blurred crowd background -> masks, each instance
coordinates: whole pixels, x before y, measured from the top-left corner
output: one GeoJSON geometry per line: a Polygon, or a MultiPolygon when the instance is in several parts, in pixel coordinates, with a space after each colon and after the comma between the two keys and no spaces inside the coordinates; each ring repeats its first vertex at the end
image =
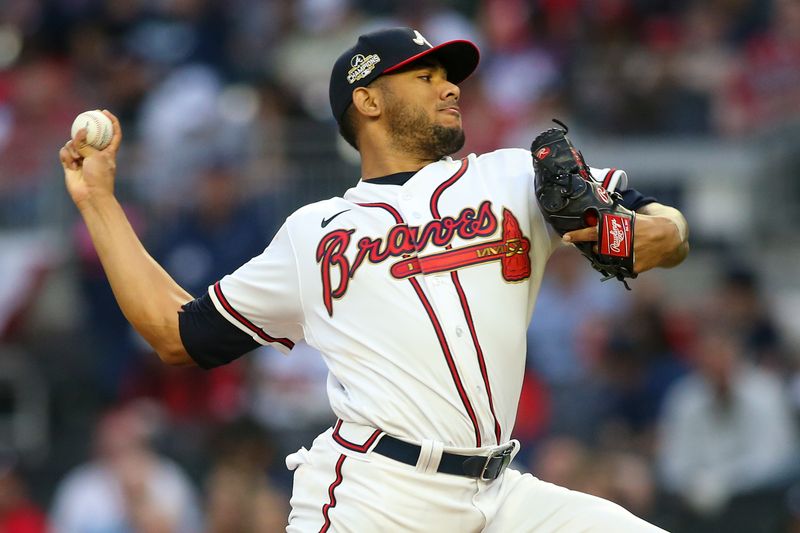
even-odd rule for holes
{"type": "Polygon", "coordinates": [[[342,193],[359,179],[356,155],[339,139],[328,107],[327,86],[332,62],[359,34],[383,26],[409,24],[435,43],[454,38],[472,39],[483,51],[478,73],[461,86],[467,144],[463,153],[524,146],[556,116],[571,126],[571,136],[592,166],[626,167],[633,186],[683,210],[692,225],[692,255],[677,269],[649,273],[632,282],[631,293],[612,281],[604,284],[578,253],[563,249],[551,259],[529,334],[528,366],[515,435],[524,445],[516,466],[547,480],[614,500],[672,532],[800,532],[800,457],[798,447],[800,324],[800,238],[796,229],[800,206],[800,1],[785,0],[1,0],[0,22],[0,533],[111,533],[226,533],[280,531],[285,523],[291,479],[282,459],[333,422],[324,389],[326,371],[315,351],[301,345],[288,358],[264,348],[215,371],[164,367],[128,326],[115,304],[84,226],[65,193],[57,156],[76,113],[104,107],[120,116],[125,137],[119,157],[117,190],[139,235],[157,260],[193,295],[262,250],[286,215],[304,203],[342,193]]]}

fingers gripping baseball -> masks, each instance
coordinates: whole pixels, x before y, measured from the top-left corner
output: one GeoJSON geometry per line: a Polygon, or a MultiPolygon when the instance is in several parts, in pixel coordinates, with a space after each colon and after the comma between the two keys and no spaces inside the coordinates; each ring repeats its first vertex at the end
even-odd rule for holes
{"type": "Polygon", "coordinates": [[[104,110],[103,114],[111,121],[113,132],[110,143],[100,151],[87,144],[87,132],[85,128],[79,129],[75,134],[60,150],[59,155],[64,170],[66,187],[72,199],[79,207],[83,204],[99,197],[113,195],[116,164],[116,154],[122,139],[121,127],[117,118],[111,113],[104,110]]]}

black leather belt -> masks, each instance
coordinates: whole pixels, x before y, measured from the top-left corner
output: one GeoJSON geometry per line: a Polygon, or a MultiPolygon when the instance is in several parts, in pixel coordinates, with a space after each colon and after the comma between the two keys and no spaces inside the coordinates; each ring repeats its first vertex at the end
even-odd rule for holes
{"type": "MultiPolygon", "coordinates": [[[[470,477],[490,481],[498,478],[511,461],[511,457],[515,444],[509,443],[488,456],[467,456],[443,452],[437,472],[470,477]]],[[[421,450],[420,446],[405,442],[385,434],[374,448],[373,452],[406,464],[413,466],[417,464],[421,450]]]]}

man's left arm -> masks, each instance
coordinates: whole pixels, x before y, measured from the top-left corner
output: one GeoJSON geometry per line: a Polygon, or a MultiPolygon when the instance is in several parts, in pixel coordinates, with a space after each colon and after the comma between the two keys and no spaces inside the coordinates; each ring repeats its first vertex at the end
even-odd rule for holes
{"type": "Polygon", "coordinates": [[[688,223],[680,211],[672,207],[655,202],[651,202],[637,209],[637,214],[634,227],[634,271],[640,273],[658,267],[670,268],[678,265],[687,257],[689,250],[688,236],[689,232],[688,223]]]}
{"type": "MultiPolygon", "coordinates": [[[[623,193],[623,205],[636,210],[636,216],[634,227],[634,272],[638,274],[657,267],[669,268],[678,265],[687,257],[689,250],[688,236],[689,232],[687,221],[680,211],[674,208],[657,202],[651,197],[644,197],[632,188],[623,193]]],[[[598,226],[592,226],[565,233],[561,239],[565,242],[596,242],[598,238],[598,226]]],[[[597,253],[596,245],[593,252],[597,253]]]]}

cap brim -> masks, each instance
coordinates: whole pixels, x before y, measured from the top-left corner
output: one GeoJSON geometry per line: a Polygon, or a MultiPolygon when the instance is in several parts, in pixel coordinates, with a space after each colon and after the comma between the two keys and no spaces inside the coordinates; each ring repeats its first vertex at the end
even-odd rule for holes
{"type": "Polygon", "coordinates": [[[458,84],[467,78],[477,67],[480,57],[479,50],[472,42],[464,40],[452,40],[428,49],[386,69],[381,74],[386,74],[400,69],[426,56],[432,56],[439,60],[447,72],[447,79],[453,83],[458,84]]]}

